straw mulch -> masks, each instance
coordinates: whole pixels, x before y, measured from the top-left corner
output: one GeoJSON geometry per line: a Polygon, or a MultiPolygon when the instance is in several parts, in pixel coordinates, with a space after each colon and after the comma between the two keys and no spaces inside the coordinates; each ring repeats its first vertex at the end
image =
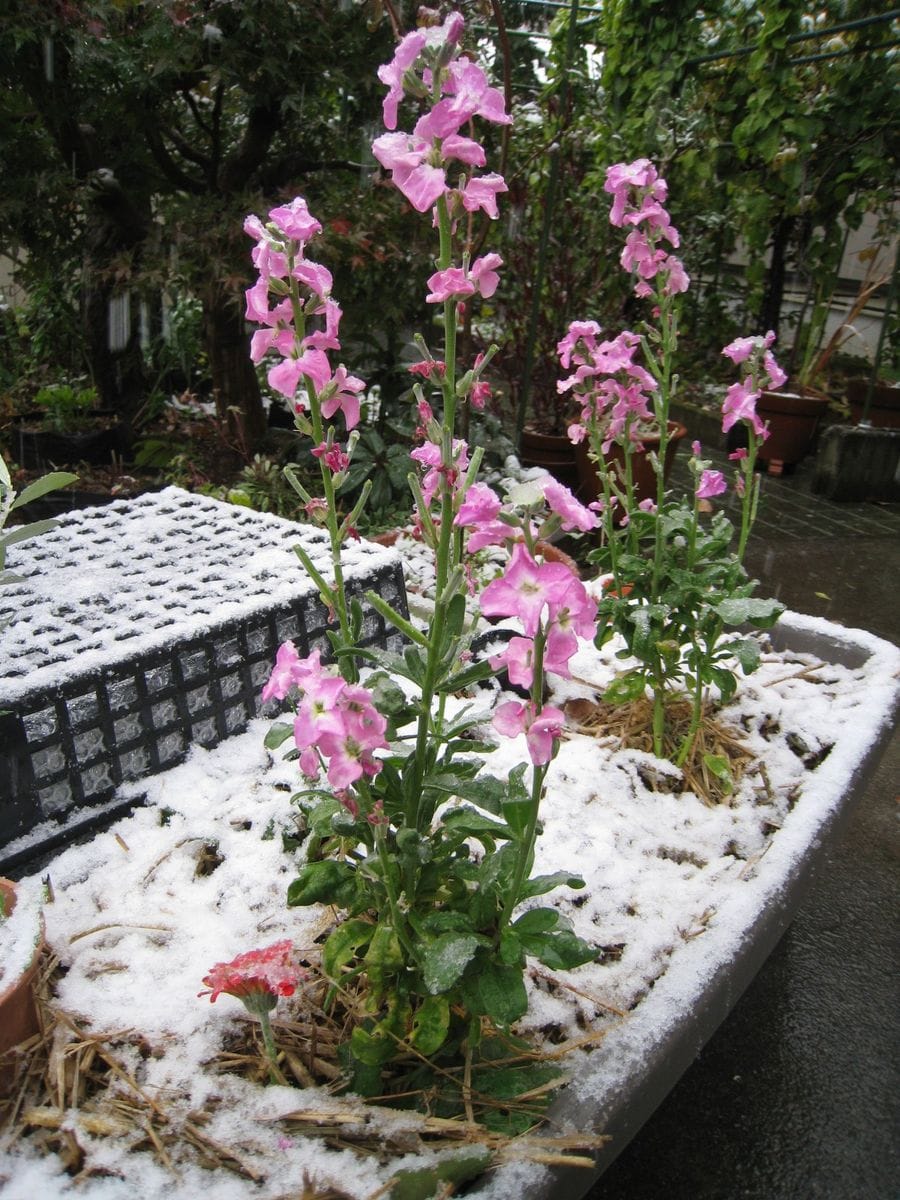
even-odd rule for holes
{"type": "MultiPolygon", "coordinates": [[[[226,1170],[259,1185],[266,1179],[258,1167],[259,1157],[243,1146],[224,1145],[205,1130],[221,1100],[213,1097],[203,1109],[190,1109],[186,1096],[153,1094],[141,1085],[139,1067],[129,1066],[154,1053],[138,1031],[128,1028],[100,1033],[53,1001],[53,982],[60,970],[59,960],[44,949],[37,987],[41,1032],[3,1057],[16,1066],[16,1081],[10,1095],[0,1102],[0,1135],[7,1149],[25,1137],[36,1148],[59,1156],[68,1173],[81,1182],[104,1172],[92,1167],[87,1142],[102,1137],[124,1142],[130,1152],[148,1151],[177,1178],[180,1166],[190,1161],[210,1169],[226,1170]]],[[[318,978],[305,989],[300,1010],[272,1023],[285,1082],[322,1089],[322,1107],[303,1105],[272,1120],[286,1134],[320,1138],[328,1147],[347,1149],[382,1162],[420,1151],[486,1146],[493,1165],[508,1159],[593,1167],[592,1154],[608,1139],[590,1133],[572,1137],[529,1134],[512,1138],[489,1128],[480,1121],[493,1106],[532,1114],[535,1128],[545,1122],[546,1099],[564,1082],[562,1068],[552,1083],[502,1103],[466,1088],[466,1065],[440,1073],[464,1098],[460,1116],[451,1118],[430,1112],[428,1093],[387,1096],[391,1117],[388,1130],[377,1118],[384,1106],[335,1099],[343,1081],[338,1049],[348,1035],[355,1005],[353,996],[327,1013],[323,1005],[327,982],[318,978]]],[[[236,1074],[263,1085],[270,1075],[255,1020],[246,1018],[211,1066],[218,1072],[236,1074]]],[[[577,1044],[554,1047],[548,1054],[515,1054],[503,1060],[504,1067],[530,1059],[547,1063],[561,1061],[577,1044]]],[[[341,1200],[342,1193],[308,1184],[294,1200],[341,1200]]],[[[580,1038],[577,1046],[588,1046],[602,1035],[580,1038]]]]}

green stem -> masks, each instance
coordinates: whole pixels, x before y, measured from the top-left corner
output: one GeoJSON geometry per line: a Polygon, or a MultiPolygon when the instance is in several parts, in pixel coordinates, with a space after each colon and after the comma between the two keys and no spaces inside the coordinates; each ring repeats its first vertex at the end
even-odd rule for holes
{"type": "MultiPolygon", "coordinates": [[[[499,931],[505,929],[519,900],[523,884],[531,870],[536,839],[540,803],[544,781],[548,768],[547,764],[533,764],[532,771],[531,806],[527,824],[522,838],[519,843],[513,878],[509,887],[499,921],[499,931]]],[[[544,676],[543,662],[546,634],[542,624],[535,633],[534,644],[533,677],[530,700],[533,713],[537,714],[543,708],[544,676]]]]}
{"type": "Polygon", "coordinates": [[[258,1009],[257,1014],[259,1020],[265,1054],[269,1065],[270,1081],[275,1084],[285,1085],[286,1081],[278,1066],[278,1055],[274,1040],[268,1011],[258,1009]]]}

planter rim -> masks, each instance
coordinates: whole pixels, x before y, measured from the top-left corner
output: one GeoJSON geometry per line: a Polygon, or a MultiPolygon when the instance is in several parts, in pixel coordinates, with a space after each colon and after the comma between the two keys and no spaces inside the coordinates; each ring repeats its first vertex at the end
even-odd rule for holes
{"type": "Polygon", "coordinates": [[[837,743],[826,761],[831,764],[823,777],[811,776],[803,795],[816,790],[817,804],[798,804],[746,879],[746,892],[721,907],[703,935],[681,945],[640,1005],[606,1036],[551,1107],[549,1117],[558,1131],[590,1129],[611,1135],[611,1141],[596,1155],[596,1169],[545,1168],[538,1179],[533,1166],[506,1165],[468,1192],[485,1200],[504,1200],[514,1194],[525,1200],[578,1199],[584,1196],[666,1096],[739,999],[780,938],[805,895],[817,864],[851,806],[851,797],[867,780],[892,729],[899,691],[893,677],[900,668],[900,649],[863,630],[846,629],[823,619],[787,612],[771,635],[775,647],[809,653],[853,669],[877,662],[879,678],[872,685],[860,723],[869,736],[837,743]]]}

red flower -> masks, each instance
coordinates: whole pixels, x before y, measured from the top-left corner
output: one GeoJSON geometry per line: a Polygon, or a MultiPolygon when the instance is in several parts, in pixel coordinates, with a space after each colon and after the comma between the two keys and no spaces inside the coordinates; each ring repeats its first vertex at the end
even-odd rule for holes
{"type": "Polygon", "coordinates": [[[279,996],[289,996],[293,994],[299,981],[305,977],[305,973],[293,960],[293,946],[290,939],[284,939],[267,947],[242,953],[230,962],[215,964],[203,981],[212,990],[198,993],[199,996],[209,995],[212,1003],[223,993],[236,997],[246,1003],[248,998],[271,997],[271,1008],[279,996]]]}

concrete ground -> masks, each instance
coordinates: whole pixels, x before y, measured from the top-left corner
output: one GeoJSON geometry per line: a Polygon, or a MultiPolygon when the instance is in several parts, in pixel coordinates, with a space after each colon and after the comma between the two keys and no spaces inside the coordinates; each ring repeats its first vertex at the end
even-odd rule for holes
{"type": "MultiPolygon", "coordinates": [[[[801,911],[749,989],[664,1103],[588,1195],[593,1200],[882,1200],[900,1197],[900,1041],[898,1037],[897,930],[900,847],[895,813],[900,787],[900,736],[896,729],[879,767],[830,852],[801,911]]],[[[900,506],[835,505],[809,493],[810,466],[802,463],[793,476],[765,479],[762,514],[748,552],[747,570],[762,581],[759,593],[776,594],[791,609],[811,613],[900,642],[900,506]]]]}

